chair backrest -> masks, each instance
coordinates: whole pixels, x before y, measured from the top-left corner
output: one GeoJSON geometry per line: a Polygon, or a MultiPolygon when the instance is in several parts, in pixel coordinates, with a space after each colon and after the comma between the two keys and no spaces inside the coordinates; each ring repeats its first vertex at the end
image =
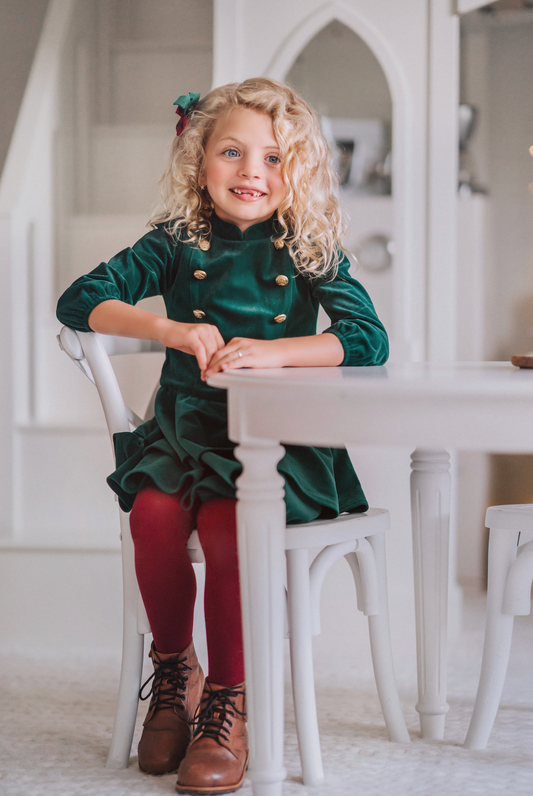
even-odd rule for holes
{"type": "MultiPolygon", "coordinates": [[[[160,384],[156,385],[143,418],[139,417],[125,402],[117,379],[109,358],[114,355],[159,352],[164,352],[166,347],[155,341],[102,335],[94,332],[83,333],[64,326],[57,338],[60,347],[96,386],[104,412],[112,448],[114,454],[113,434],[128,431],[153,417],[155,397],[160,384]]],[[[195,530],[190,536],[187,547],[190,559],[194,563],[205,563],[197,532],[195,530]]],[[[138,632],[149,633],[149,626],[143,608],[138,632]]]]}
{"type": "Polygon", "coordinates": [[[156,385],[143,418],[139,417],[125,402],[111,363],[108,357],[121,354],[133,354],[153,352],[164,352],[165,348],[159,342],[153,341],[103,335],[93,332],[80,332],[64,326],[57,338],[61,348],[96,386],[102,405],[111,441],[115,433],[126,431],[136,427],[153,416],[155,395],[159,385],[156,385]]]}

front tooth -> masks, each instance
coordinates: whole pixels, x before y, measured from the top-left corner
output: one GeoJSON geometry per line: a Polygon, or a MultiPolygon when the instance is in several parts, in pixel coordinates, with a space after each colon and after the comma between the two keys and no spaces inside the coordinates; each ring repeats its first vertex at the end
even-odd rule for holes
{"type": "Polygon", "coordinates": [[[243,192],[238,189],[232,189],[233,192],[239,195],[247,194],[253,196],[253,197],[257,197],[262,195],[262,192],[254,191],[247,191],[243,192]]]}

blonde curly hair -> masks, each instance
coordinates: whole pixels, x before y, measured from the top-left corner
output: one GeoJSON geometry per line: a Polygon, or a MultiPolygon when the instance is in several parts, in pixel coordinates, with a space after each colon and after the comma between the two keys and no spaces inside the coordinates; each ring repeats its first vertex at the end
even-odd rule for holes
{"type": "Polygon", "coordinates": [[[298,271],[312,278],[335,275],[343,255],[341,243],[346,227],[343,211],[335,195],[336,179],[333,168],[331,150],[321,131],[318,117],[308,104],[289,87],[279,82],[264,78],[253,78],[240,83],[228,84],[214,89],[194,107],[184,131],[172,144],[169,162],[161,180],[162,204],[149,221],[152,225],[164,223],[170,233],[192,243],[211,233],[210,217],[213,209],[208,192],[199,188],[199,176],[203,170],[206,144],[219,120],[235,108],[243,107],[267,114],[272,119],[273,131],[281,152],[281,173],[287,189],[286,196],[276,211],[280,233],[276,239],[284,241],[298,271]]]}

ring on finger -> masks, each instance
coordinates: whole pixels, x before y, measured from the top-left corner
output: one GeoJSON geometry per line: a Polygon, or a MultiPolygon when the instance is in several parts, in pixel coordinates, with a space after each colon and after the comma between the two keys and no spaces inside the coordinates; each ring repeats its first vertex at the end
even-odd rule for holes
{"type": "Polygon", "coordinates": [[[241,351],[239,350],[236,351],[238,357],[242,357],[243,355],[241,351]]]}

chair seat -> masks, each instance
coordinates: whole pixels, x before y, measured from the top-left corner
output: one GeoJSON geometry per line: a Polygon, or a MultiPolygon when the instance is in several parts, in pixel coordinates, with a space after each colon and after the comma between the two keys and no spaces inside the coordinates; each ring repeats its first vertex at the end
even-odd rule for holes
{"type": "Polygon", "coordinates": [[[345,542],[358,538],[366,537],[390,529],[390,516],[387,510],[375,508],[371,508],[367,512],[359,514],[343,514],[331,520],[319,520],[304,524],[287,526],[285,540],[285,550],[319,547],[345,542]]]}
{"type": "Polygon", "coordinates": [[[493,506],[487,509],[485,520],[485,525],[492,530],[499,530],[521,532],[533,532],[533,504],[511,504],[507,505],[493,506]]]}

